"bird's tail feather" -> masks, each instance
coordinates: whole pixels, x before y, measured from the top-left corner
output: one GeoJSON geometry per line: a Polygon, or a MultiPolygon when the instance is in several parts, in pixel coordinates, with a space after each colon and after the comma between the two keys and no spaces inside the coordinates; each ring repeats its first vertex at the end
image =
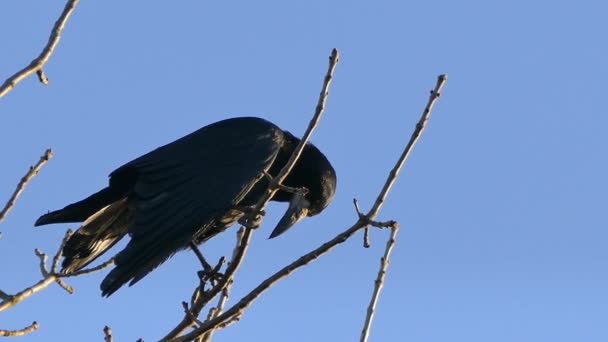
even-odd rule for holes
{"type": "Polygon", "coordinates": [[[62,270],[63,273],[71,273],[81,269],[96,259],[117,243],[127,232],[134,218],[134,210],[127,197],[125,197],[104,207],[87,218],[80,228],[68,239],[62,253],[63,257],[62,270]]]}
{"type": "Polygon", "coordinates": [[[100,191],[82,200],[69,205],[59,210],[53,211],[41,216],[35,223],[35,226],[57,223],[82,222],[86,220],[93,215],[114,202],[118,201],[126,195],[124,190],[113,187],[106,187],[100,191]]]}

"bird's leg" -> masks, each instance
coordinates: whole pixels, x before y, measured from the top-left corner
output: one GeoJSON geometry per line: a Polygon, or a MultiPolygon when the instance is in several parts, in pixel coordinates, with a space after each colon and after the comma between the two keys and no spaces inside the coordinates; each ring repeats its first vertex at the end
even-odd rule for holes
{"type": "Polygon", "coordinates": [[[191,248],[197,257],[199,261],[203,267],[203,269],[197,273],[201,282],[205,283],[209,280],[214,286],[217,281],[221,280],[225,276],[219,271],[224,263],[225,259],[224,257],[221,257],[216,266],[211,266],[206,260],[197,245],[193,240],[190,244],[191,248]]]}
{"type": "Polygon", "coordinates": [[[263,209],[256,213],[254,217],[252,217],[253,212],[254,208],[253,206],[240,206],[238,205],[233,208],[240,211],[244,214],[238,219],[238,223],[243,226],[254,228],[258,228],[261,224],[264,214],[265,216],[265,211],[263,209]]]}

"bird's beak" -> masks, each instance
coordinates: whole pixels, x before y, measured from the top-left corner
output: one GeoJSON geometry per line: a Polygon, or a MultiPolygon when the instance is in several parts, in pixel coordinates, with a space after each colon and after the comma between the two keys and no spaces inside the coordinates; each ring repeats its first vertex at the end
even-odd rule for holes
{"type": "Polygon", "coordinates": [[[293,197],[289,204],[289,206],[285,213],[269,237],[269,239],[275,238],[285,232],[297,222],[308,214],[310,203],[301,193],[296,193],[293,197]]]}

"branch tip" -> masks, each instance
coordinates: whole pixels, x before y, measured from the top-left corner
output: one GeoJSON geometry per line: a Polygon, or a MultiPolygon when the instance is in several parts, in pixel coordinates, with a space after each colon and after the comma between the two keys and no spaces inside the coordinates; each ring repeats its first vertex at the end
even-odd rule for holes
{"type": "Polygon", "coordinates": [[[17,185],[15,190],[7,202],[4,207],[0,212],[0,223],[4,220],[9,211],[13,208],[17,200],[27,185],[33,177],[37,175],[40,170],[52,157],[52,153],[51,149],[47,149],[34,166],[30,166],[27,173],[25,174],[17,185]]]}
{"type": "Polygon", "coordinates": [[[40,54],[25,67],[4,81],[0,86],[0,98],[7,94],[9,92],[20,82],[31,74],[36,73],[40,82],[44,84],[48,84],[48,79],[44,73],[42,68],[50,58],[58,44],[63,30],[68,19],[73,12],[75,7],[79,0],[68,0],[62,12],[52,28],[51,33],[45,46],[40,54]]]}
{"type": "Polygon", "coordinates": [[[6,330],[0,329],[0,336],[5,337],[16,337],[25,335],[31,333],[39,328],[39,324],[35,320],[33,323],[26,327],[21,329],[15,330],[6,330]]]}

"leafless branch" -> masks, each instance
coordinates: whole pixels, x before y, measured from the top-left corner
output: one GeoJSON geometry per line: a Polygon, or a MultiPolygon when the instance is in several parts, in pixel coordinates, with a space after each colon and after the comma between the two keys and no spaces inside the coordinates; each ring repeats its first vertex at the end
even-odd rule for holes
{"type": "MultiPolygon", "coordinates": [[[[221,314],[226,303],[229,297],[229,293],[233,282],[231,280],[223,290],[218,302],[217,306],[210,309],[209,314],[207,318],[207,322],[208,321],[215,318],[221,314]]],[[[214,330],[211,330],[199,338],[201,342],[210,342],[213,334],[214,330]]],[[[225,322],[229,324],[222,326],[218,326],[218,329],[223,328],[233,322],[225,322]]],[[[238,320],[238,317],[235,318],[238,320]]]]}
{"type": "Polygon", "coordinates": [[[47,62],[57,46],[61,37],[61,34],[67,21],[79,0],[68,0],[61,14],[55,23],[47,43],[38,57],[35,58],[30,64],[7,79],[0,87],[0,98],[7,94],[10,91],[21,81],[33,73],[36,73],[40,81],[44,84],[48,84],[48,79],[42,69],[45,63],[47,62]]]}
{"type": "MultiPolygon", "coordinates": [[[[189,310],[184,317],[161,341],[168,341],[183,333],[187,329],[194,326],[197,322],[192,318],[199,316],[201,311],[209,302],[213,298],[228,285],[237,269],[240,264],[238,255],[242,255],[244,253],[243,246],[247,247],[249,242],[245,243],[243,241],[246,237],[245,235],[247,231],[243,226],[237,232],[236,242],[233,254],[223,277],[219,280],[217,284],[207,291],[204,290],[204,283],[200,282],[199,286],[193,292],[189,310]]],[[[249,234],[248,240],[249,239],[251,235],[249,234]]]]}
{"type": "Polygon", "coordinates": [[[189,333],[174,339],[177,342],[191,341],[222,324],[242,315],[245,309],[264,292],[281,279],[287,276],[297,269],[313,261],[339,244],[343,243],[355,233],[369,225],[382,226],[396,225],[395,221],[383,222],[372,221],[377,215],[383,203],[387,196],[412,148],[422,132],[429,117],[433,106],[444,84],[447,79],[447,75],[439,75],[435,88],[432,92],[426,107],[412,135],[399,159],[391,171],[382,189],[379,194],[375,203],[367,214],[359,216],[358,220],[349,228],[324,244],[299,258],[272,275],[261,283],[255,288],[222,314],[210,320],[205,322],[189,333]]]}
{"type": "MultiPolygon", "coordinates": [[[[333,49],[329,58],[328,70],[327,70],[314,114],[302,138],[286,164],[281,170],[277,176],[270,180],[267,190],[250,213],[247,222],[251,222],[256,215],[263,210],[266,204],[279,188],[282,182],[287,176],[299,158],[313,131],[316,127],[324,110],[327,99],[329,86],[333,78],[333,74],[336,66],[339,60],[339,53],[337,49],[333,49]]],[[[243,259],[248,247],[251,237],[253,229],[248,224],[244,230],[243,236],[238,244],[234,254],[222,280],[218,284],[208,291],[197,297],[201,299],[192,304],[190,311],[198,315],[202,309],[209,301],[212,298],[225,288],[233,278],[235,273],[243,259]]],[[[192,326],[192,320],[186,317],[168,334],[161,341],[168,341],[183,333],[188,327],[192,326]]],[[[192,335],[191,339],[197,338],[208,331],[217,328],[222,322],[230,320],[217,321],[217,317],[204,323],[203,326],[207,325],[211,322],[216,322],[204,331],[196,335],[192,335]]],[[[195,290],[195,296],[200,293],[202,289],[202,285],[195,290]]]]}
{"type": "Polygon", "coordinates": [[[63,249],[65,246],[69,238],[72,236],[73,233],[69,228],[66,232],[58,250],[53,259],[51,267],[51,272],[53,273],[57,273],[57,268],[58,262],[61,256],[63,249]]]}
{"type": "MultiPolygon", "coordinates": [[[[430,93],[428,101],[414,130],[401,156],[389,174],[384,186],[367,216],[370,220],[374,219],[386,198],[400,171],[404,163],[416,142],[417,142],[427,123],[434,105],[440,96],[442,88],[447,80],[447,75],[443,74],[438,76],[435,87],[430,93]]],[[[391,230],[391,234],[387,242],[384,255],[381,259],[381,263],[377,278],[376,278],[374,290],[369,304],[363,329],[361,335],[360,341],[365,342],[368,340],[375,309],[388,267],[390,254],[396,240],[399,225],[394,221],[393,224],[389,223],[391,230]]]]}
{"type": "Polygon", "coordinates": [[[283,181],[291,171],[299,158],[313,131],[319,123],[322,114],[324,110],[329,92],[329,87],[331,83],[335,69],[339,60],[339,54],[338,50],[334,48],[331,53],[329,60],[328,70],[327,70],[314,114],[300,142],[290,157],[290,158],[286,164],[279,173],[269,184],[266,194],[258,203],[252,213],[256,213],[260,211],[279,188],[283,181]]]}
{"type": "Polygon", "coordinates": [[[56,271],[58,260],[67,241],[72,232],[68,229],[57,252],[54,256],[51,268],[47,268],[47,262],[48,256],[38,249],[35,249],[35,253],[39,260],[39,266],[42,279],[32,286],[28,287],[16,294],[10,295],[1,290],[0,292],[0,312],[10,308],[34,294],[44,289],[54,282],[55,282],[70,294],[74,293],[74,289],[63,281],[62,278],[65,278],[95,272],[107,267],[113,264],[113,259],[95,267],[68,274],[61,274],[56,271]]]}
{"type": "Polygon", "coordinates": [[[368,306],[367,313],[360,341],[365,342],[368,340],[369,334],[377,303],[381,290],[383,286],[386,273],[388,268],[390,255],[395,243],[399,227],[398,222],[393,222],[393,226],[389,228],[391,232],[386,244],[384,255],[380,260],[380,268],[376,279],[373,293],[368,306]]]}
{"type": "Polygon", "coordinates": [[[421,117],[416,126],[403,152],[394,167],[389,174],[382,190],[379,194],[373,206],[367,214],[370,220],[374,219],[383,204],[403,165],[424,129],[429,118],[433,107],[437,100],[440,96],[442,88],[447,80],[447,75],[443,74],[438,76],[435,87],[431,92],[426,106],[422,113],[421,117]]]}
{"type": "Polygon", "coordinates": [[[22,336],[30,333],[38,329],[39,325],[35,320],[32,324],[24,328],[17,330],[6,330],[0,329],[0,336],[5,337],[13,337],[22,336]]]}
{"type": "Polygon", "coordinates": [[[91,273],[97,272],[110,266],[114,264],[114,258],[112,258],[97,266],[86,269],[82,269],[74,272],[62,274],[58,274],[56,275],[60,277],[63,278],[73,277],[91,273]]]}
{"type": "Polygon", "coordinates": [[[40,158],[36,165],[30,167],[27,173],[21,179],[12,195],[9,199],[4,207],[0,212],[0,223],[4,220],[9,211],[13,208],[18,198],[23,191],[26,186],[33,177],[37,175],[40,170],[52,157],[52,150],[48,148],[40,158]]]}

